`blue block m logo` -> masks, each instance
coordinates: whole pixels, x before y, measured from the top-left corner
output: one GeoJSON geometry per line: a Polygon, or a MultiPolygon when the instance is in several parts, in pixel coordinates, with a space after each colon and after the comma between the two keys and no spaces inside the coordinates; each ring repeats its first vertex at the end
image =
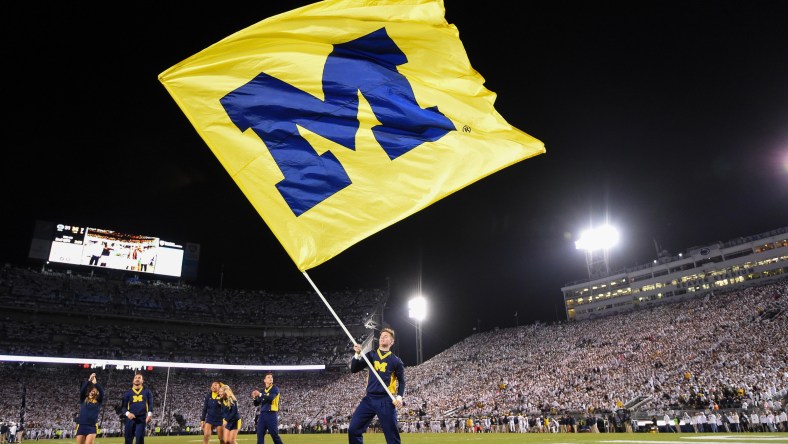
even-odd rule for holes
{"type": "Polygon", "coordinates": [[[417,104],[412,88],[407,79],[398,72],[396,67],[407,62],[407,58],[388,35],[384,27],[376,31],[352,41],[335,45],[325,64],[322,81],[325,101],[262,72],[248,83],[224,96],[220,101],[231,120],[242,132],[251,129],[265,142],[284,177],[276,186],[294,214],[299,216],[352,183],[351,179],[335,155],[328,151],[321,155],[299,134],[296,125],[300,125],[317,134],[351,150],[355,150],[355,136],[359,127],[358,114],[358,92],[364,96],[380,124],[371,128],[375,138],[392,161],[423,143],[437,140],[454,129],[454,124],[435,107],[423,109],[417,104]]]}

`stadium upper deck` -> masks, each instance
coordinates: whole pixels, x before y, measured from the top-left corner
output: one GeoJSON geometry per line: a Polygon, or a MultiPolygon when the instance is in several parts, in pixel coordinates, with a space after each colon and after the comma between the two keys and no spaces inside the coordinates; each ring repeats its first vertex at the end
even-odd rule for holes
{"type": "Polygon", "coordinates": [[[641,307],[705,296],[713,292],[725,292],[755,285],[762,285],[781,278],[788,267],[788,227],[783,227],[768,232],[704,246],[689,248],[686,252],[673,256],[665,254],[652,262],[594,279],[571,283],[562,288],[567,320],[579,320],[625,312],[641,307]]]}

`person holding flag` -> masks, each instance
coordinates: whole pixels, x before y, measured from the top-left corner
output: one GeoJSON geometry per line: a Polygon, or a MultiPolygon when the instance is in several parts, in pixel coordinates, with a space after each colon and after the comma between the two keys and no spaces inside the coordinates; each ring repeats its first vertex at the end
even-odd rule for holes
{"type": "Polygon", "coordinates": [[[362,355],[362,344],[354,344],[355,355],[351,362],[351,372],[355,373],[367,368],[369,369],[366,394],[354,412],[348,430],[349,444],[363,444],[363,436],[374,417],[377,416],[387,444],[397,444],[401,443],[396,409],[402,406],[405,387],[405,379],[404,364],[401,359],[392,353],[390,349],[395,341],[395,331],[387,326],[380,333],[378,349],[362,355]],[[366,362],[372,363],[371,368],[366,362]],[[382,386],[381,380],[387,385],[382,386]]]}
{"type": "MultiPolygon", "coordinates": [[[[484,78],[472,68],[456,27],[445,20],[444,0],[354,2],[325,0],[270,17],[233,34],[161,72],[158,78],[265,222],[351,340],[357,355],[350,366],[354,373],[369,367],[367,394],[354,413],[350,428],[350,443],[360,443],[371,420],[377,414],[388,442],[400,443],[395,408],[401,406],[404,389],[404,364],[391,352],[395,331],[382,329],[379,349],[365,354],[305,271],[324,263],[365,238],[506,167],[545,152],[544,143],[510,125],[494,108],[495,94],[484,87],[484,78]]],[[[271,414],[261,409],[258,425],[258,444],[262,444],[264,417],[271,414]]]]}
{"type": "MultiPolygon", "coordinates": [[[[160,73],[158,78],[270,229],[353,343],[354,338],[306,271],[326,262],[358,242],[453,193],[514,163],[545,153],[544,143],[509,124],[494,108],[496,94],[484,87],[484,78],[471,65],[456,27],[445,20],[444,0],[349,2],[345,0],[323,0],[262,20],[215,43],[160,73]]],[[[404,364],[388,349],[394,342],[394,330],[383,329],[378,351],[362,354],[360,346],[354,345],[358,357],[351,365],[355,372],[368,366],[370,373],[368,393],[354,415],[352,442],[362,442],[362,435],[375,414],[382,420],[387,442],[399,442],[395,407],[401,406],[401,399],[378,399],[386,405],[373,405],[372,397],[404,389],[404,364]]],[[[258,444],[262,444],[262,436],[258,427],[258,444]]]]}

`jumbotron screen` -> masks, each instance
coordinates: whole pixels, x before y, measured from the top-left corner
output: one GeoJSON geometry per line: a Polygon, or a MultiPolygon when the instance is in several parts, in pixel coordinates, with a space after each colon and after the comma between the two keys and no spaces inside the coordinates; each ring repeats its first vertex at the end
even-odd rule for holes
{"type": "Polygon", "coordinates": [[[49,238],[50,243],[47,261],[56,263],[87,266],[166,276],[181,277],[184,263],[184,247],[177,243],[161,239],[157,237],[123,233],[110,230],[90,227],[56,223],[53,228],[54,233],[49,238]]]}

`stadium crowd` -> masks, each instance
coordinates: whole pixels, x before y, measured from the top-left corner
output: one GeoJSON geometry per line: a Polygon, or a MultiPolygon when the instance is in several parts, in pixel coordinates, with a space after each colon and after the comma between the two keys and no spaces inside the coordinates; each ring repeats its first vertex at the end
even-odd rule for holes
{"type": "MultiPolygon", "coordinates": [[[[154,281],[114,281],[89,276],[32,270],[6,266],[0,275],[0,312],[3,322],[0,332],[0,349],[4,354],[73,357],[97,356],[110,359],[204,362],[230,364],[257,364],[273,362],[280,364],[316,364],[335,365],[352,351],[350,340],[336,341],[343,334],[336,321],[319,299],[312,294],[280,294],[268,292],[224,289],[220,290],[154,281]],[[127,335],[129,328],[146,335],[127,335]],[[88,317],[91,328],[86,328],[82,320],[88,317]],[[311,337],[309,344],[301,339],[306,335],[311,337]]],[[[386,299],[383,290],[345,290],[325,294],[334,310],[342,314],[345,325],[353,331],[364,330],[363,325],[386,299]]]]}
{"type": "MultiPolygon", "coordinates": [[[[405,432],[434,432],[623,431],[655,426],[666,432],[669,424],[683,431],[788,431],[785,409],[788,393],[788,280],[647,308],[588,321],[535,324],[474,334],[420,365],[407,367],[406,405],[400,412],[400,425],[405,432]]],[[[0,282],[0,354],[79,356],[158,359],[204,362],[211,357],[227,363],[334,363],[326,371],[282,372],[275,379],[282,392],[280,426],[285,434],[312,431],[341,432],[362,394],[364,373],[351,374],[346,367],[352,353],[349,341],[343,334],[296,337],[257,337],[243,329],[229,331],[194,327],[220,319],[238,325],[260,323],[252,307],[269,307],[275,327],[303,326],[309,310],[326,311],[303,295],[280,296],[261,292],[234,292],[231,306],[218,290],[185,290],[164,285],[116,283],[6,267],[0,282]],[[168,322],[153,322],[141,347],[123,341],[125,331],[143,318],[168,322]],[[64,316],[79,316],[81,323],[65,322],[64,316]],[[237,306],[248,307],[233,318],[237,306]],[[210,309],[191,309],[199,304],[210,309]]],[[[107,393],[101,424],[106,435],[121,431],[120,396],[130,385],[135,370],[81,368],[77,366],[1,363],[0,383],[6,396],[0,398],[0,422],[21,424],[30,436],[68,435],[73,427],[79,384],[90,372],[96,372],[107,393]]],[[[229,383],[239,397],[244,432],[253,431],[255,410],[250,393],[262,384],[261,372],[155,368],[145,371],[146,385],[154,391],[154,433],[198,433],[202,401],[214,379],[229,383]]],[[[336,295],[339,316],[360,326],[385,296],[377,291],[347,291],[336,295]]]]}

